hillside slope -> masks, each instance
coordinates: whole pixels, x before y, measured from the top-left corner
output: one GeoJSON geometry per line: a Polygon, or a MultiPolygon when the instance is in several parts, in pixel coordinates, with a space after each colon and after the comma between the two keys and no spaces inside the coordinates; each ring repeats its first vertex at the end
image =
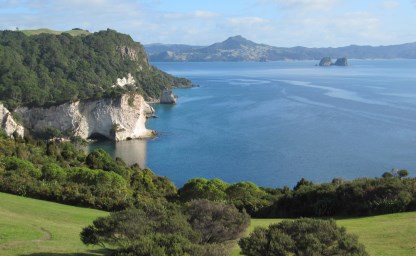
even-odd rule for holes
{"type": "Polygon", "coordinates": [[[79,240],[79,234],[83,227],[91,224],[94,219],[109,214],[105,212],[91,209],[69,206],[45,201],[26,198],[18,196],[0,193],[0,255],[4,256],[23,255],[55,255],[101,255],[100,248],[96,247],[86,246],[79,240]]]}
{"type": "Polygon", "coordinates": [[[108,29],[108,30],[86,35],[72,36],[67,33],[55,34],[45,33],[29,36],[19,31],[0,31],[0,101],[3,101],[6,107],[12,110],[19,106],[48,106],[83,99],[99,99],[105,97],[115,97],[127,92],[137,92],[148,98],[159,98],[163,88],[182,87],[188,87],[192,85],[189,80],[176,78],[161,71],[149,64],[146,52],[140,43],[134,42],[130,36],[108,29]]]}

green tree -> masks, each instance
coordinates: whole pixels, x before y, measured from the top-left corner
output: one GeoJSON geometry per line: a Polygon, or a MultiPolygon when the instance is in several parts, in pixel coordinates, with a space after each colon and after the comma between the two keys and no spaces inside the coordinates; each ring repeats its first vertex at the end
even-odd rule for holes
{"type": "Polygon", "coordinates": [[[235,205],[240,210],[244,209],[251,215],[255,214],[255,213],[263,208],[272,204],[272,202],[270,199],[275,197],[270,195],[260,188],[255,184],[251,182],[239,182],[234,184],[233,184],[228,187],[225,192],[227,196],[228,201],[235,205]]]}
{"type": "Polygon", "coordinates": [[[113,213],[108,217],[102,217],[95,220],[91,226],[85,227],[81,233],[81,240],[86,244],[92,244],[105,246],[109,246],[116,249],[115,255],[192,255],[193,244],[199,240],[197,232],[193,231],[185,216],[181,212],[177,205],[153,202],[145,205],[141,205],[139,208],[129,209],[113,213]]]}
{"type": "Polygon", "coordinates": [[[206,199],[214,201],[225,201],[227,196],[225,191],[229,185],[221,180],[219,179],[214,179],[210,180],[203,178],[195,178],[188,181],[178,192],[182,201],[189,201],[195,199],[206,199]]]}
{"type": "Polygon", "coordinates": [[[338,228],[334,220],[298,219],[293,221],[282,221],[281,223],[270,225],[269,228],[258,228],[246,238],[241,239],[239,242],[243,255],[253,256],[306,255],[312,256],[339,255],[368,255],[363,245],[359,243],[357,237],[353,235],[347,234],[345,228],[338,228]]]}
{"type": "Polygon", "coordinates": [[[200,243],[220,243],[231,240],[235,240],[243,233],[250,223],[250,216],[244,212],[239,212],[233,205],[229,205],[219,202],[214,202],[204,199],[194,200],[188,203],[185,208],[185,212],[188,216],[188,220],[192,227],[200,233],[200,243]]]}
{"type": "Polygon", "coordinates": [[[409,174],[409,172],[407,170],[403,169],[401,171],[400,169],[397,173],[397,175],[401,178],[407,177],[409,174]]]}

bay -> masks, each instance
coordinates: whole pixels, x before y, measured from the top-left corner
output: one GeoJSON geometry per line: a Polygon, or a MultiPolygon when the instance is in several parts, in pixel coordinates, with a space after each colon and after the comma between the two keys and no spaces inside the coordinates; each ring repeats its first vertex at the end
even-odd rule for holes
{"type": "Polygon", "coordinates": [[[261,186],[275,187],[294,186],[302,177],[315,182],[330,182],[334,177],[348,179],[363,177],[376,177],[393,168],[403,168],[415,173],[416,164],[416,60],[350,60],[350,67],[315,67],[316,61],[255,62],[187,63],[151,63],[159,68],[173,75],[187,78],[201,86],[189,89],[177,89],[173,92],[179,97],[177,105],[154,105],[158,118],[148,120],[147,127],[159,131],[157,139],[146,141],[130,141],[118,143],[104,142],[92,144],[91,148],[102,147],[114,156],[119,156],[130,164],[136,162],[151,169],[156,173],[170,178],[177,186],[181,186],[188,180],[195,177],[218,178],[228,182],[251,181],[261,186]]]}

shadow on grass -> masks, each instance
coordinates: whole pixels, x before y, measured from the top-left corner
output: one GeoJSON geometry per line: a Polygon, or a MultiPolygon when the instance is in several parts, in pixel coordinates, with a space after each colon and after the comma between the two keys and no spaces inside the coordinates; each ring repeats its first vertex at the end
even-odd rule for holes
{"type": "Polygon", "coordinates": [[[95,250],[89,250],[85,253],[61,253],[45,252],[37,253],[23,254],[18,255],[20,256],[104,256],[111,255],[111,251],[107,249],[97,249],[95,250]]]}

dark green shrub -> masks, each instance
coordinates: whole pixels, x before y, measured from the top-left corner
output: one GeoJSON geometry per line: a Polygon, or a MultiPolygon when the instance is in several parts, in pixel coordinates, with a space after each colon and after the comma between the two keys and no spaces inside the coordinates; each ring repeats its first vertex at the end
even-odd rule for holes
{"type": "Polygon", "coordinates": [[[368,255],[365,250],[364,246],[358,242],[357,237],[353,235],[347,234],[345,228],[338,228],[334,220],[299,219],[294,221],[282,221],[282,223],[270,225],[269,228],[257,228],[249,237],[241,239],[239,242],[243,255],[252,256],[267,256],[306,255],[310,256],[341,255],[368,255]]]}
{"type": "Polygon", "coordinates": [[[230,240],[234,240],[238,238],[250,224],[250,218],[248,214],[244,212],[240,212],[232,205],[228,205],[223,203],[210,201],[205,199],[195,200],[188,203],[185,208],[185,212],[188,216],[188,220],[194,230],[198,231],[200,234],[200,243],[221,243],[230,240]]]}

